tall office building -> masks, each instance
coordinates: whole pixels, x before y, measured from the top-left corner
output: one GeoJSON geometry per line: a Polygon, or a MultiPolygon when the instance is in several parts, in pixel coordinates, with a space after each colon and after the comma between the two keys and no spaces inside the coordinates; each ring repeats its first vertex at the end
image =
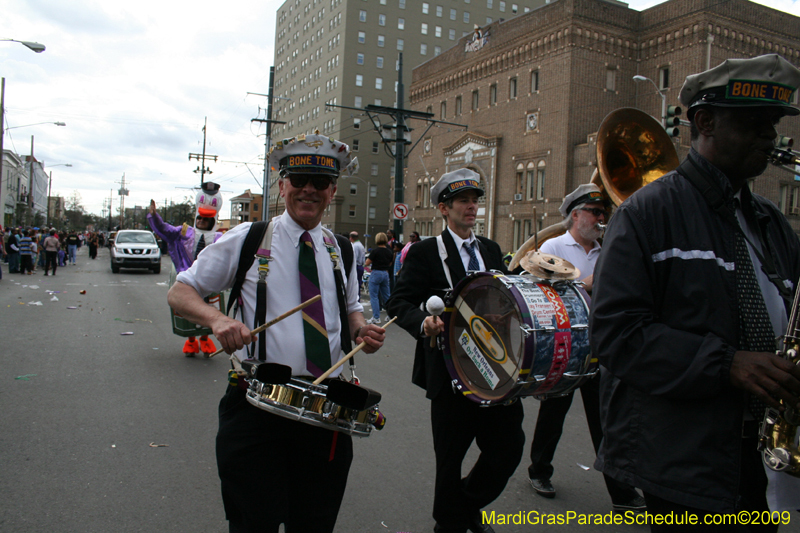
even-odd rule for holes
{"type": "MultiPolygon", "coordinates": [[[[273,127],[271,142],[316,131],[350,144],[359,161],[360,169],[356,177],[341,179],[333,201],[322,223],[337,233],[356,231],[373,235],[390,227],[390,207],[395,197],[390,185],[394,172],[394,161],[390,150],[386,150],[366,113],[348,108],[362,109],[369,104],[394,107],[396,103],[397,59],[402,51],[405,79],[410,81],[411,70],[456,45],[461,37],[494,21],[511,18],[545,4],[546,0],[457,0],[430,2],[398,0],[288,0],[277,11],[274,95],[292,100],[275,99],[273,119],[287,123],[273,127]],[[347,108],[326,108],[326,103],[343,106],[347,108]]],[[[279,213],[284,210],[276,185],[270,189],[270,213],[279,213]]],[[[390,118],[383,116],[379,119],[386,125],[390,118]]],[[[417,158],[420,153],[412,152],[410,158],[417,158]]]]}

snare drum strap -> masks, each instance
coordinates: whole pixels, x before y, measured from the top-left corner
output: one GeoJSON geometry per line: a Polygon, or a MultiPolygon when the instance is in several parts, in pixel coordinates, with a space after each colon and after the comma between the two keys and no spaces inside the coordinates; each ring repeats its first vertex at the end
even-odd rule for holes
{"type": "Polygon", "coordinates": [[[450,288],[452,291],[453,285],[451,275],[449,267],[446,262],[448,256],[443,238],[441,234],[436,237],[439,256],[441,260],[444,272],[450,288]]]}

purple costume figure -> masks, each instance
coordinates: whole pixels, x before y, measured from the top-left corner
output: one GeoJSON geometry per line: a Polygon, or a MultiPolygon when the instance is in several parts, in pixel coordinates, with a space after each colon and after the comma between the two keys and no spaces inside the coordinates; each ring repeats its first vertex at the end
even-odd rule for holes
{"type": "MultiPolygon", "coordinates": [[[[152,199],[147,219],[152,231],[167,243],[169,254],[173,262],[175,272],[171,276],[171,285],[176,274],[188,269],[206,245],[211,245],[223,235],[217,231],[218,222],[217,218],[222,205],[222,198],[219,192],[220,185],[210,182],[205,182],[196,197],[196,214],[194,227],[189,227],[187,223],[180,226],[173,226],[165,222],[157,212],[155,203],[152,199]]],[[[187,337],[182,352],[188,357],[193,357],[202,351],[206,357],[217,351],[215,343],[207,337],[213,332],[207,328],[201,328],[189,322],[173,311],[173,332],[181,336],[187,337]],[[200,336],[199,342],[195,337],[200,336]]],[[[210,295],[207,299],[208,303],[224,307],[221,295],[210,295]]]]}

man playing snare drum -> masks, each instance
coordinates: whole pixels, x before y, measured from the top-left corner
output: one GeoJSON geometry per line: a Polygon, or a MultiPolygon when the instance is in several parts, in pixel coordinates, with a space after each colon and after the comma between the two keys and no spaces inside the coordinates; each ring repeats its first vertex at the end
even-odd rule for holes
{"type": "Polygon", "coordinates": [[[436,521],[435,531],[441,533],[491,532],[493,528],[482,523],[480,511],[500,495],[521,459],[525,437],[521,427],[523,410],[519,400],[507,405],[480,407],[460,393],[453,391],[441,350],[431,347],[430,337],[437,336],[445,330],[441,318],[430,316],[420,308],[433,295],[442,297],[470,271],[506,270],[499,245],[487,238],[474,236],[473,230],[478,209],[478,198],[484,194],[479,185],[479,174],[467,169],[461,169],[443,175],[432,189],[431,197],[448,224],[441,237],[424,240],[409,249],[392,296],[387,305],[390,316],[396,315],[401,326],[417,339],[412,382],[426,390],[426,395],[431,401],[431,419],[436,461],[436,476],[433,516],[436,521]],[[467,478],[461,479],[462,461],[474,440],[482,452],[467,478]]]}
{"type": "MultiPolygon", "coordinates": [[[[258,341],[250,334],[260,297],[258,260],[249,267],[241,292],[244,323],[229,317],[204,303],[203,296],[232,287],[250,224],[239,224],[206,250],[188,270],[180,273],[169,293],[169,304],[187,319],[211,328],[227,353],[236,353],[238,360],[254,359],[289,366],[293,377],[318,377],[342,357],[341,329],[346,327],[355,343],[366,342],[365,352],[373,353],[383,345],[385,331],[377,325],[366,325],[358,299],[358,283],[354,261],[338,282],[333,260],[343,255],[336,239],[321,227],[321,217],[333,198],[339,173],[351,165],[349,146],[317,134],[280,141],[270,153],[270,166],[280,172],[279,188],[287,211],[271,220],[272,234],[263,324],[300,304],[312,284],[321,300],[260,333],[258,341]],[[347,305],[344,324],[336,295],[339,288],[347,305]]],[[[287,532],[332,533],[344,493],[352,456],[352,443],[350,435],[284,418],[251,405],[246,399],[247,383],[234,372],[219,407],[220,418],[216,452],[226,515],[231,532],[276,532],[282,522],[287,532]],[[313,493],[313,505],[303,496],[313,493]]]]}

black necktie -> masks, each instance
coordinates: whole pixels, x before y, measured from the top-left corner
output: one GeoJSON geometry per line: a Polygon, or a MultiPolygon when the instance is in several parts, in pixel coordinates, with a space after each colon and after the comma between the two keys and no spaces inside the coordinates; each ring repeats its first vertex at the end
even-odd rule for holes
{"type": "MultiPolygon", "coordinates": [[[[757,280],[745,238],[741,231],[736,231],[736,276],[737,294],[739,302],[739,349],[756,352],[775,352],[776,344],[774,332],[760,286],[757,280]]],[[[752,415],[759,421],[763,418],[766,405],[754,395],[750,395],[748,407],[752,415]]],[[[737,199],[734,205],[738,205],[737,199]]]]}
{"type": "Polygon", "coordinates": [[[201,236],[197,244],[197,245],[194,258],[197,259],[197,258],[200,253],[204,248],[206,244],[205,245],[204,235],[201,234],[201,236]]]}

